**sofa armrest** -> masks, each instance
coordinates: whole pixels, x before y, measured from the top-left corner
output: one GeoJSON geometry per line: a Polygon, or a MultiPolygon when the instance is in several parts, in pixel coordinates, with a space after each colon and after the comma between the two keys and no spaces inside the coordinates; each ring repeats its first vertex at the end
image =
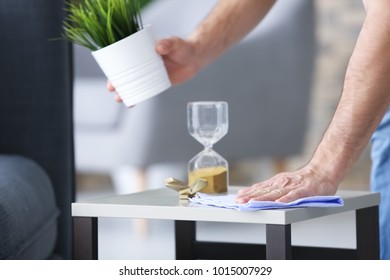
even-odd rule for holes
{"type": "Polygon", "coordinates": [[[33,161],[24,157],[9,155],[0,155],[0,259],[44,259],[51,258],[56,241],[57,235],[57,219],[59,212],[56,205],[54,193],[51,182],[44,170],[33,161]]]}

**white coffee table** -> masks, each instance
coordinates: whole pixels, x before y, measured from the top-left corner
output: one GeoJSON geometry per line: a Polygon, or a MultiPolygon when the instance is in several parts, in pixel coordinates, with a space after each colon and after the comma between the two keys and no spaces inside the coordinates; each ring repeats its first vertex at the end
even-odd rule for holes
{"type": "MultiPolygon", "coordinates": [[[[166,188],[125,195],[118,195],[96,199],[84,202],[77,202],[72,204],[72,210],[74,233],[74,259],[98,259],[97,226],[98,218],[131,218],[175,220],[176,259],[224,259],[239,256],[244,259],[379,259],[379,236],[378,207],[380,200],[380,194],[360,191],[339,191],[338,193],[344,200],[344,206],[340,207],[318,208],[305,208],[270,210],[264,210],[253,212],[241,212],[234,210],[189,204],[180,202],[176,192],[166,188]],[[291,246],[291,224],[325,216],[341,213],[349,211],[356,211],[356,249],[331,248],[291,246]],[[195,231],[197,221],[245,223],[266,225],[266,244],[245,244],[197,241],[195,231]]],[[[229,193],[236,193],[240,187],[229,187],[229,193]]]]}

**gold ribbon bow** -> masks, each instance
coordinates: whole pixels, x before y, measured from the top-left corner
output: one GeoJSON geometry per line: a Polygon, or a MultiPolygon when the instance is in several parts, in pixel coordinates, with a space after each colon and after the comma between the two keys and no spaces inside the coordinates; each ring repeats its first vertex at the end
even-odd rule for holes
{"type": "Polygon", "coordinates": [[[208,183],[207,180],[201,178],[194,181],[192,184],[188,185],[185,183],[177,179],[171,177],[165,179],[165,185],[169,188],[170,188],[179,192],[180,201],[181,200],[187,200],[195,196],[197,192],[201,191],[202,190],[206,187],[208,183]]]}

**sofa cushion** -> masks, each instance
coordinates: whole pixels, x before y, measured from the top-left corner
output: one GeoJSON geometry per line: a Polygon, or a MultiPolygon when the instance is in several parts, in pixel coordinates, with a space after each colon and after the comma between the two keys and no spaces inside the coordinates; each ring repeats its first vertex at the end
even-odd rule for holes
{"type": "Polygon", "coordinates": [[[57,231],[57,219],[59,212],[56,206],[53,189],[50,181],[44,170],[33,161],[24,157],[11,155],[0,155],[0,259],[45,259],[50,258],[56,241],[57,231]]]}

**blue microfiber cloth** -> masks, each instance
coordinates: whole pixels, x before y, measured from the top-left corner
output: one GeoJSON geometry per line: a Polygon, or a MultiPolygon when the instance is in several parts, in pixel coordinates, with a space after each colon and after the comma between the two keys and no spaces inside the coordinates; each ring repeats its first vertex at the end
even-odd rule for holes
{"type": "Polygon", "coordinates": [[[237,196],[233,194],[218,195],[212,194],[198,193],[196,197],[190,198],[190,202],[205,205],[218,207],[238,210],[239,211],[253,211],[269,209],[282,209],[291,208],[314,207],[337,207],[344,205],[343,199],[338,196],[314,196],[302,198],[288,203],[284,203],[271,201],[250,201],[244,204],[239,204],[235,202],[237,196]]]}

